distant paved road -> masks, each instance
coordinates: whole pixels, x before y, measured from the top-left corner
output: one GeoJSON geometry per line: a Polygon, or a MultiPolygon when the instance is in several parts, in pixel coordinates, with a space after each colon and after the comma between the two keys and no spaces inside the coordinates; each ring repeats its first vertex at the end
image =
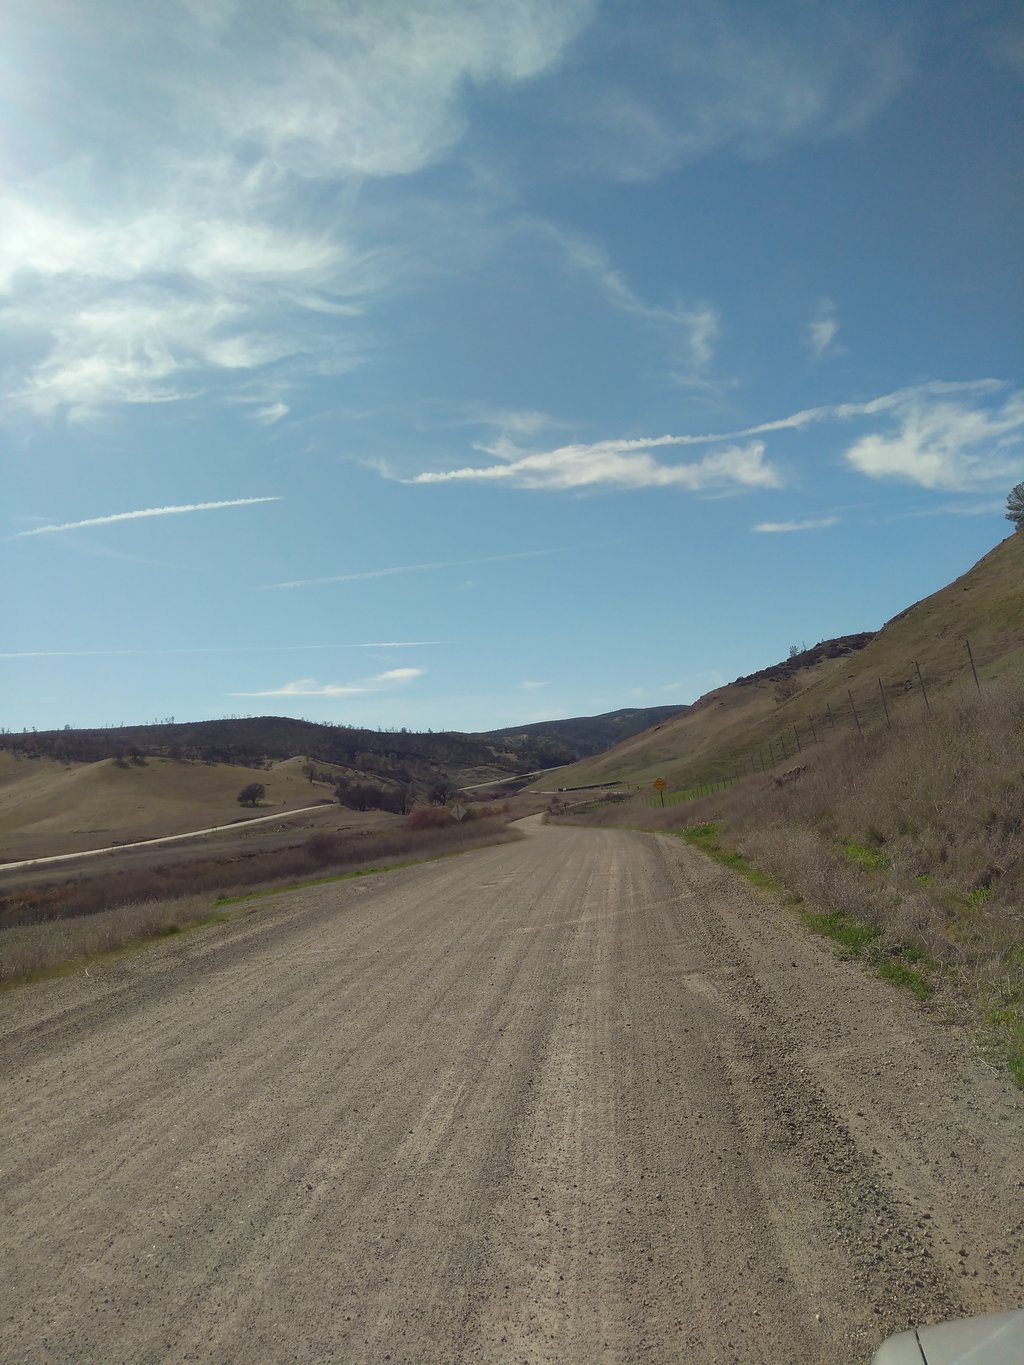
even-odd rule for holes
{"type": "Polygon", "coordinates": [[[245,920],[186,936],[73,978],[0,994],[0,1358],[4,1361],[545,1361],[828,1362],[865,1360],[885,1333],[918,1320],[1024,1304],[1024,1103],[889,987],[834,956],[699,855],[663,837],[538,827],[525,842],[258,903],[245,920]]]}

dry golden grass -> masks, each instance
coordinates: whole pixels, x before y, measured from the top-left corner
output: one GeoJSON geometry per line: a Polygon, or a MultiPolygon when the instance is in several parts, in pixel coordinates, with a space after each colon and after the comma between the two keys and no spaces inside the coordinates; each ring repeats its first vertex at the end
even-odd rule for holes
{"type": "Polygon", "coordinates": [[[302,772],[303,758],[282,761],[263,769],[156,758],[120,765],[114,760],[68,766],[47,758],[20,758],[0,750],[0,852],[5,860],[37,857],[174,834],[311,805],[331,797],[330,785],[310,784],[302,772]],[[242,810],[235,801],[240,790],[254,780],[267,786],[266,798],[257,808],[242,810]]]}
{"type": "Polygon", "coordinates": [[[22,979],[152,937],[179,932],[181,927],[224,919],[225,898],[287,890],[295,884],[420,860],[446,856],[521,837],[501,813],[427,829],[410,828],[405,820],[386,828],[351,836],[347,833],[314,833],[298,844],[238,862],[188,864],[175,884],[169,886],[159,869],[97,876],[21,890],[0,911],[0,983],[22,979]]]}
{"type": "Polygon", "coordinates": [[[985,686],[982,693],[936,700],[931,709],[904,713],[894,729],[839,737],[805,755],[798,776],[745,778],[722,793],[662,809],[639,795],[624,803],[606,803],[574,818],[583,823],[640,825],[665,831],[704,827],[715,853],[733,858],[740,871],[762,870],[804,900],[812,923],[865,949],[881,969],[923,995],[938,985],[997,1041],[1018,1082],[1024,1086],[1024,673],[1018,671],[985,686]]]}
{"type": "Polygon", "coordinates": [[[731,777],[748,770],[750,758],[780,739],[792,750],[794,724],[807,741],[812,720],[820,740],[831,731],[826,717],[830,708],[842,733],[855,730],[847,690],[851,690],[867,728],[884,722],[878,682],[881,678],[890,712],[901,717],[911,709],[924,710],[915,662],[934,701],[947,692],[974,689],[964,640],[970,639],[982,682],[1024,666],[1024,534],[1017,533],[1002,542],[958,580],[894,617],[862,650],[798,671],[796,693],[780,702],[775,681],[725,686],[706,695],[689,711],[598,756],[545,776],[543,787],[578,786],[615,780],[648,785],[658,775],[680,788],[711,777],[731,777]]]}

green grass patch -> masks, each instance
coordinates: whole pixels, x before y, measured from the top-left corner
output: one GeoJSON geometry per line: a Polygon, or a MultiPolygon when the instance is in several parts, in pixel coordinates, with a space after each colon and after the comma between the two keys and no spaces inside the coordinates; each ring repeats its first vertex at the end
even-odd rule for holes
{"type": "Polygon", "coordinates": [[[904,962],[891,959],[880,964],[877,968],[878,975],[907,989],[920,1001],[926,1001],[933,993],[933,987],[922,973],[908,966],[904,962]]]}
{"type": "Polygon", "coordinates": [[[785,895],[788,889],[777,878],[755,865],[742,853],[723,847],[719,841],[721,826],[716,822],[707,822],[688,827],[676,832],[684,841],[701,850],[751,883],[763,889],[785,895]]]}
{"type": "Polygon", "coordinates": [[[979,909],[984,906],[989,899],[993,896],[995,888],[992,884],[979,887],[967,894],[965,898],[966,904],[969,909],[979,909]]]}
{"type": "Polygon", "coordinates": [[[707,822],[695,825],[688,826],[679,832],[680,836],[688,842],[702,846],[713,842],[717,847],[717,839],[721,831],[721,825],[716,822],[707,822]]]}
{"type": "Polygon", "coordinates": [[[866,923],[845,912],[834,911],[820,914],[805,913],[804,918],[806,922],[814,931],[834,939],[855,954],[860,953],[879,938],[882,932],[880,928],[866,923]]]}
{"type": "Polygon", "coordinates": [[[846,860],[866,869],[875,870],[885,870],[891,865],[888,857],[880,848],[863,845],[852,841],[845,843],[841,846],[843,856],[846,860]]]}
{"type": "Polygon", "coordinates": [[[1002,1000],[986,1009],[984,1016],[984,1027],[996,1053],[1002,1057],[1016,1086],[1024,1091],[1024,999],[1017,990],[1008,998],[1004,995],[1002,1000]]]}

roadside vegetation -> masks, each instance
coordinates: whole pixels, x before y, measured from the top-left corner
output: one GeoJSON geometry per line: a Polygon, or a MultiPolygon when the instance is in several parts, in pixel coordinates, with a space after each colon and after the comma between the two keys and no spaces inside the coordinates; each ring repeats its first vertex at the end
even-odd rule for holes
{"type": "Polygon", "coordinates": [[[48,874],[0,895],[0,984],[53,971],[66,963],[117,950],[142,939],[177,933],[188,927],[225,919],[224,905],[253,893],[286,891],[297,886],[442,857],[522,837],[509,823],[509,808],[482,805],[471,809],[460,823],[446,811],[428,807],[417,811],[401,822],[368,831],[317,832],[292,845],[235,857],[201,855],[155,867],[133,868],[129,859],[120,867],[48,874]]]}
{"type": "Polygon", "coordinates": [[[981,695],[947,696],[913,716],[905,710],[895,728],[842,737],[821,746],[798,767],[736,782],[725,790],[650,809],[649,792],[556,816],[576,823],[621,824],[679,833],[740,873],[782,891],[811,929],[826,934],[921,1000],[941,1000],[963,1025],[979,1026],[988,1045],[1004,1059],[1017,1083],[1024,1088],[1024,679],[1019,672],[987,684],[981,695]]]}

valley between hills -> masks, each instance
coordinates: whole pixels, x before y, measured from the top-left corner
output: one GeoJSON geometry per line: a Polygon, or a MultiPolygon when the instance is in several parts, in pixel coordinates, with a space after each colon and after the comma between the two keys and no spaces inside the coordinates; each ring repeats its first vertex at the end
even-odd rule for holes
{"type": "Polygon", "coordinates": [[[193,1358],[280,1357],[420,1361],[462,1359],[866,1362],[886,1335],[923,1323],[1017,1307],[1024,1298],[1024,535],[1013,536],[956,581],[871,633],[822,642],[679,709],[621,712],[477,735],[380,733],[268,718],[0,736],[0,832],[7,862],[100,846],[93,858],[0,871],[0,1054],[11,1103],[0,1118],[6,1359],[193,1358]],[[123,843],[225,824],[202,838],[125,849],[123,843]]]}

